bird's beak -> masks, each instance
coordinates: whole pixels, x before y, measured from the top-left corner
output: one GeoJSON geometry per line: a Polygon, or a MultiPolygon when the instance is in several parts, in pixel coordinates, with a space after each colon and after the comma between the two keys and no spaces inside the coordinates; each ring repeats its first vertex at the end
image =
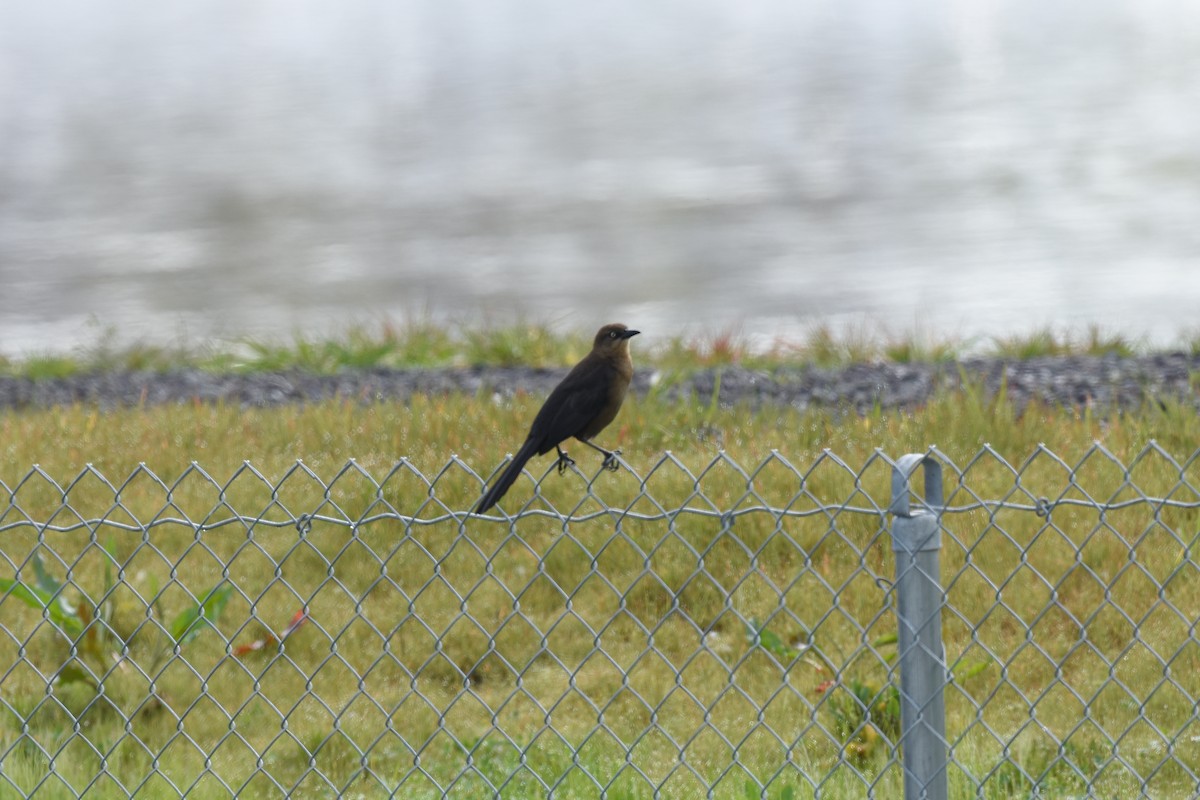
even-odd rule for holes
{"type": "Polygon", "coordinates": [[[622,333],[622,339],[628,339],[639,334],[641,332],[637,330],[627,330],[622,333]]]}

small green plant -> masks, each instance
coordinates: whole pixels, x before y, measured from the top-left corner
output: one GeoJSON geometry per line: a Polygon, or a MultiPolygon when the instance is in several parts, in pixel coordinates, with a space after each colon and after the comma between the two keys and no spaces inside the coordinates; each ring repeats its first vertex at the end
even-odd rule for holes
{"type": "MultiPolygon", "coordinates": [[[[844,679],[834,677],[816,686],[816,693],[828,696],[825,706],[833,720],[832,730],[843,744],[843,756],[857,764],[861,764],[875,754],[881,746],[890,751],[899,740],[901,725],[899,689],[890,679],[881,685],[855,676],[844,679]]],[[[876,653],[894,648],[898,640],[895,633],[877,637],[869,645],[876,653]]],[[[885,655],[885,661],[890,662],[896,657],[892,650],[885,655]]]]}
{"type": "Polygon", "coordinates": [[[19,372],[34,380],[48,380],[65,378],[80,372],[80,365],[69,357],[47,354],[30,356],[20,366],[19,372]]]}
{"type": "Polygon", "coordinates": [[[981,788],[980,797],[988,798],[1084,796],[1112,758],[1113,750],[1095,742],[1079,743],[1075,741],[1067,741],[1059,745],[1042,742],[1023,749],[998,766],[981,788]]]}
{"type": "Polygon", "coordinates": [[[812,645],[811,637],[799,647],[789,645],[776,633],[766,628],[766,623],[752,617],[747,627],[747,642],[752,647],[759,647],[769,653],[785,665],[792,663],[798,659],[819,673],[832,674],[833,670],[828,660],[812,645]]]}
{"type": "Polygon", "coordinates": [[[1192,356],[1200,355],[1200,329],[1192,329],[1181,335],[1181,346],[1182,350],[1192,356]]]}
{"type": "Polygon", "coordinates": [[[898,363],[918,363],[922,362],[939,363],[951,362],[961,357],[966,347],[963,342],[951,338],[940,340],[927,336],[922,336],[917,332],[905,337],[890,337],[883,345],[883,355],[887,360],[898,363]]]}
{"type": "Polygon", "coordinates": [[[856,329],[847,328],[839,332],[827,325],[817,325],[811,329],[803,343],[792,348],[800,355],[802,360],[820,367],[830,368],[842,366],[849,363],[863,363],[878,360],[881,354],[881,347],[878,340],[864,326],[856,329]]]}
{"type": "MultiPolygon", "coordinates": [[[[843,678],[831,677],[818,684],[815,691],[828,697],[825,705],[833,720],[832,730],[842,743],[844,756],[857,763],[863,762],[876,752],[881,742],[891,749],[899,741],[901,726],[900,696],[898,688],[890,678],[882,685],[856,677],[843,678]]],[[[789,645],[776,633],[767,629],[764,623],[752,618],[748,626],[747,640],[751,647],[760,647],[787,665],[799,659],[819,673],[836,675],[837,671],[814,644],[811,637],[800,647],[789,645]]],[[[958,662],[953,668],[955,679],[961,681],[977,676],[992,663],[985,660],[958,662]]],[[[889,633],[872,640],[869,647],[876,652],[888,651],[883,659],[890,664],[896,657],[897,634],[889,633]]]]}
{"type": "Polygon", "coordinates": [[[764,797],[778,798],[778,800],[793,800],[796,796],[796,792],[794,787],[790,785],[783,786],[778,792],[773,794],[769,793],[765,794],[763,790],[759,785],[752,781],[747,781],[744,785],[744,797],[748,800],[759,800],[764,797]]]}
{"type": "Polygon", "coordinates": [[[1120,334],[1107,331],[1101,326],[1092,324],[1079,334],[1044,327],[1028,333],[993,338],[992,354],[1003,358],[1026,359],[1055,356],[1086,355],[1096,356],[1111,355],[1130,357],[1145,349],[1144,342],[1120,334]]]}
{"type": "MultiPolygon", "coordinates": [[[[134,641],[120,639],[111,624],[112,608],[111,595],[114,584],[111,566],[113,559],[110,546],[105,571],[103,599],[97,604],[84,594],[50,575],[39,553],[34,553],[30,560],[34,574],[33,586],[15,578],[0,578],[0,600],[11,597],[44,614],[68,646],[68,656],[59,667],[51,672],[60,684],[85,684],[98,693],[103,693],[105,677],[110,674],[109,661],[120,664],[134,641]]],[[[216,624],[232,593],[233,586],[223,581],[202,594],[196,602],[177,614],[163,629],[167,635],[167,642],[153,651],[148,662],[151,673],[171,654],[195,640],[205,629],[216,624]]],[[[150,605],[150,613],[159,617],[159,594],[152,590],[155,598],[150,605]]],[[[151,630],[145,626],[137,630],[151,630]]]]}
{"type": "Polygon", "coordinates": [[[901,724],[899,691],[893,682],[881,687],[854,677],[843,683],[831,681],[818,687],[818,691],[831,695],[827,705],[833,720],[833,730],[843,744],[843,755],[855,762],[863,762],[874,754],[882,741],[889,749],[899,741],[901,724]]]}

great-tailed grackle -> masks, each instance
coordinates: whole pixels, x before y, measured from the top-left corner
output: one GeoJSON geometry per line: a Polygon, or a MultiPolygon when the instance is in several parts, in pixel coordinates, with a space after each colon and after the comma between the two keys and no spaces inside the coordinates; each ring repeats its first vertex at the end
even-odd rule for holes
{"type": "Polygon", "coordinates": [[[475,508],[475,513],[484,513],[498,502],[517,478],[526,462],[535,455],[542,455],[555,448],[558,453],[558,468],[560,473],[575,463],[560,446],[563,441],[573,437],[604,454],[603,466],[612,470],[619,468],[614,456],[620,451],[607,451],[589,441],[615,418],[622,404],[633,375],[628,340],[640,332],[619,324],[610,324],[601,328],[595,336],[591,352],[580,361],[551,393],[536,416],[526,440],[501,476],[486,493],[475,508]]]}

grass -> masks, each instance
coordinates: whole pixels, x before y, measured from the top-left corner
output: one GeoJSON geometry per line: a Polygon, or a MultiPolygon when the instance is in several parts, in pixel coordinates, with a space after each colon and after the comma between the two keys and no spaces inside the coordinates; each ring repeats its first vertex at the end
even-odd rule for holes
{"type": "MultiPolygon", "coordinates": [[[[299,370],[329,374],[346,369],[528,365],[542,367],[571,365],[590,348],[589,335],[576,331],[562,331],[541,322],[482,328],[439,324],[420,318],[403,323],[387,320],[375,326],[352,326],[334,336],[295,335],[289,340],[241,339],[199,346],[117,345],[114,329],[99,332],[96,343],[72,353],[35,353],[20,359],[0,357],[0,374],[41,380],[115,369],[160,371],[188,367],[217,372],[299,370]]],[[[786,365],[809,365],[831,368],[869,361],[914,362],[945,362],[972,355],[1022,359],[1067,355],[1134,355],[1149,352],[1145,340],[1091,326],[1080,332],[1045,327],[1017,336],[978,340],[938,338],[918,329],[899,335],[863,325],[840,330],[818,324],[797,341],[779,338],[768,342],[756,341],[733,328],[713,334],[674,337],[638,350],[638,362],[671,374],[734,364],[766,369],[786,365]]],[[[1179,349],[1194,354],[1200,351],[1200,331],[1181,335],[1179,349]]]]}
{"type": "MultiPolygon", "coordinates": [[[[992,352],[996,355],[1008,358],[1023,359],[1052,356],[1088,355],[1095,356],[1115,355],[1125,357],[1133,356],[1146,350],[1144,342],[1105,329],[1097,325],[1090,325],[1080,334],[1044,327],[1025,334],[994,338],[992,352]]],[[[1196,338],[1185,337],[1184,349],[1194,353],[1196,349],[1196,338]]]]}
{"type": "Polygon", "coordinates": [[[1034,405],[1023,411],[971,392],[941,395],[920,412],[844,415],[632,399],[603,440],[622,449],[630,470],[607,473],[578,446],[579,470],[560,477],[540,458],[500,505],[520,520],[462,516],[519,440],[540,398],[416,397],[406,404],[333,403],[267,411],[201,404],[101,411],[79,406],[0,416],[4,577],[35,582],[35,554],[74,604],[93,609],[109,652],[92,662],[104,691],[53,675],[88,654],[53,631],[44,613],[10,596],[0,598],[0,798],[40,787],[37,797],[161,796],[217,797],[434,796],[558,796],[691,796],[796,798],[900,796],[902,777],[888,745],[893,619],[877,579],[894,572],[883,514],[891,473],[876,447],[892,456],[936,446],[961,471],[947,476],[949,540],[941,553],[949,605],[943,631],[956,678],[947,695],[952,797],[1101,796],[1190,797],[1200,760],[1194,698],[1200,697],[1200,651],[1189,626],[1200,614],[1196,550],[1200,465],[1187,462],[1200,438],[1200,421],[1191,409],[1167,406],[1105,419],[1034,405]],[[162,658],[163,628],[225,580],[235,588],[212,628],[162,658]],[[280,645],[236,655],[243,645],[284,629],[302,608],[309,619],[280,645]],[[1057,502],[1047,519],[1033,510],[1039,496],[1057,502]],[[1128,505],[1099,513],[1086,499],[1128,505]],[[1179,506],[1137,502],[1142,496],[1172,498],[1179,506]],[[978,498],[1025,507],[979,508],[978,498]]]}

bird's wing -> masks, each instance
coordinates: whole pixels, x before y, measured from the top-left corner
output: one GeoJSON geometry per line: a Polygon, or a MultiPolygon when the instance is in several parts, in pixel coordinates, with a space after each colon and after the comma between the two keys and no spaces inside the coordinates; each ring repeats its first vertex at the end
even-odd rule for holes
{"type": "Polygon", "coordinates": [[[530,438],[538,442],[539,455],[548,452],[563,441],[577,435],[601,413],[608,401],[609,387],[613,379],[611,367],[600,360],[585,360],[576,366],[552,392],[537,415],[531,427],[530,438]]]}

